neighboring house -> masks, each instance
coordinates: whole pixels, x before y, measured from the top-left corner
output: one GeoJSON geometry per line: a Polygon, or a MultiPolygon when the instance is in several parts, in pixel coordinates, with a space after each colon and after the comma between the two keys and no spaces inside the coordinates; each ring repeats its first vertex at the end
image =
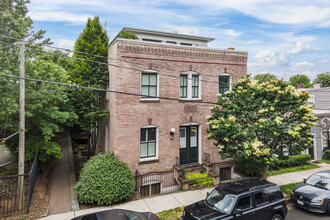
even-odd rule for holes
{"type": "Polygon", "coordinates": [[[319,84],[314,84],[314,88],[308,89],[303,89],[308,91],[311,96],[312,97],[308,100],[308,104],[312,104],[316,106],[313,111],[318,118],[317,125],[311,128],[311,133],[313,140],[312,147],[306,151],[312,156],[312,160],[318,160],[322,159],[323,151],[330,149],[330,91],[330,87],[321,88],[319,84]]]}
{"type": "Polygon", "coordinates": [[[171,177],[165,177],[176,181],[166,184],[160,179],[142,180],[140,189],[144,195],[150,195],[165,192],[168,185],[180,184],[176,173],[178,170],[199,169],[204,166],[208,172],[219,176],[223,179],[231,178],[234,166],[233,159],[221,160],[219,150],[214,144],[214,140],[207,140],[207,121],[205,117],[211,114],[210,108],[214,105],[208,103],[186,102],[190,101],[217,102],[217,94],[230,90],[233,82],[246,74],[248,53],[239,51],[232,48],[226,50],[212,49],[207,47],[212,38],[149,30],[128,28],[123,28],[124,31],[128,31],[137,35],[139,40],[121,39],[117,37],[109,44],[108,57],[110,78],[109,83],[109,90],[146,95],[142,97],[115,93],[109,93],[108,98],[110,115],[105,127],[105,151],[115,153],[122,161],[126,162],[135,175],[144,176],[149,173],[161,174],[165,172],[171,177]],[[156,97],[170,97],[178,100],[167,100],[156,97]]]}

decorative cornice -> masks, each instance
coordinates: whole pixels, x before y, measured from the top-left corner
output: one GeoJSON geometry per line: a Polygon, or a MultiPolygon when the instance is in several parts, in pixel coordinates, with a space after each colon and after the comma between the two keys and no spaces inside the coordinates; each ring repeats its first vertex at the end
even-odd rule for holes
{"type": "Polygon", "coordinates": [[[248,53],[246,52],[227,50],[218,50],[205,48],[189,47],[178,46],[174,45],[170,45],[151,43],[147,43],[139,41],[135,41],[118,40],[117,43],[118,47],[118,51],[122,52],[131,53],[152,55],[176,57],[197,59],[220,60],[242,62],[246,63],[248,58],[248,53]]]}

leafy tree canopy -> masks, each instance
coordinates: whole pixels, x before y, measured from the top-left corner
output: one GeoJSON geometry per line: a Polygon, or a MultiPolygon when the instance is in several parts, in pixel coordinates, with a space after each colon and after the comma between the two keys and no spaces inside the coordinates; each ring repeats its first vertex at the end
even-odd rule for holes
{"type": "Polygon", "coordinates": [[[305,75],[302,75],[298,74],[293,76],[289,78],[289,84],[295,87],[296,89],[298,84],[303,84],[303,87],[306,88],[311,88],[313,87],[309,78],[305,75]]]}
{"type": "Polygon", "coordinates": [[[322,84],[322,87],[329,87],[330,85],[330,73],[328,72],[324,73],[322,73],[318,74],[316,78],[313,82],[313,84],[317,84],[316,83],[322,84]]]}
{"type": "MultiPolygon", "coordinates": [[[[108,115],[108,110],[101,107],[106,92],[102,92],[90,90],[73,90],[70,95],[72,109],[78,116],[76,123],[82,130],[89,131],[89,136],[91,139],[91,144],[92,150],[96,148],[97,134],[97,130],[98,124],[102,119],[108,115]]],[[[107,63],[108,36],[104,27],[100,23],[99,17],[94,17],[93,19],[89,18],[85,28],[76,41],[74,50],[84,53],[74,53],[73,56],[79,58],[93,60],[99,62],[107,63]],[[89,54],[99,55],[100,56],[87,55],[89,54]]],[[[109,81],[109,77],[108,66],[82,60],[75,60],[74,66],[70,72],[70,81],[79,85],[83,86],[99,88],[107,88],[109,81]]]]}
{"type": "Polygon", "coordinates": [[[122,31],[120,32],[118,37],[120,38],[131,39],[137,40],[138,38],[136,35],[130,32],[126,31],[122,31]]]}
{"type": "Polygon", "coordinates": [[[254,79],[259,81],[261,83],[268,82],[274,80],[278,79],[277,78],[274,74],[268,73],[264,73],[266,74],[258,74],[254,76],[254,79]]]}
{"type": "Polygon", "coordinates": [[[290,155],[298,154],[309,147],[312,139],[310,136],[310,128],[315,125],[316,118],[312,112],[312,106],[307,106],[308,92],[304,91],[298,91],[291,85],[282,80],[274,80],[270,82],[260,83],[256,80],[252,80],[248,78],[242,78],[233,87],[232,92],[226,92],[226,99],[219,96],[218,103],[212,110],[213,114],[207,117],[209,125],[208,132],[208,138],[216,140],[216,144],[223,152],[222,157],[226,158],[234,156],[248,158],[253,158],[257,161],[261,161],[264,165],[267,160],[275,155],[283,156],[286,148],[290,155]]]}

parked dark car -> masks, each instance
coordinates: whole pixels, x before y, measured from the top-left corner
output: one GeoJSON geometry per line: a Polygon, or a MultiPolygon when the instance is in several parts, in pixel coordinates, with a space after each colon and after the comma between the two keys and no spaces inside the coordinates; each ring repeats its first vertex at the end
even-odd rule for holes
{"type": "Polygon", "coordinates": [[[312,175],[308,179],[304,179],[304,182],[294,188],[291,193],[291,200],[295,205],[307,210],[314,212],[321,213],[325,213],[330,216],[330,170],[318,172],[312,175]]]}
{"type": "Polygon", "coordinates": [[[118,209],[111,209],[113,210],[109,210],[97,212],[92,213],[79,216],[72,219],[70,220],[160,220],[160,218],[154,214],[150,212],[137,212],[128,210],[118,209]]]}
{"type": "Polygon", "coordinates": [[[227,219],[248,220],[281,220],[286,218],[287,210],[286,201],[279,187],[273,183],[255,178],[240,180],[229,183],[221,184],[208,193],[206,199],[195,203],[184,208],[183,214],[181,220],[197,219],[200,220],[214,220],[219,219],[223,220],[227,219]]]}

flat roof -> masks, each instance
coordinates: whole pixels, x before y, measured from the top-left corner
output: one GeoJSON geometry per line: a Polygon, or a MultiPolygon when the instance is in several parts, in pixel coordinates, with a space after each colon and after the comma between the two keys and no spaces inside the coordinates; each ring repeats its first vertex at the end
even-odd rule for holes
{"type": "Polygon", "coordinates": [[[216,39],[214,38],[212,38],[200,36],[191,35],[181,34],[173,32],[158,31],[154,30],[144,29],[139,28],[123,27],[118,33],[115,37],[110,43],[109,45],[111,45],[114,40],[118,38],[120,32],[123,31],[127,31],[133,33],[148,34],[164,36],[169,37],[175,37],[184,39],[197,40],[209,42],[210,42],[216,39]]]}

